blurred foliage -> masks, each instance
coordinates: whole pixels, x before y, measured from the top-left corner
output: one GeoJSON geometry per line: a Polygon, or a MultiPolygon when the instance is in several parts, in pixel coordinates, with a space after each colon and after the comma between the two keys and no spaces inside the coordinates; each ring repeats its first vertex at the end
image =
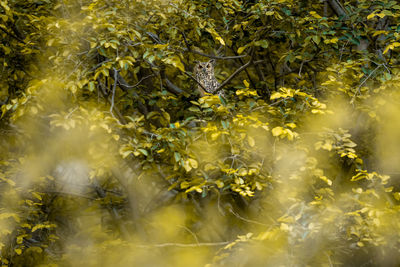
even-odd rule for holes
{"type": "Polygon", "coordinates": [[[400,119],[400,61],[400,6],[397,1],[337,0],[302,1],[282,0],[243,1],[239,0],[198,1],[194,0],[0,0],[0,144],[0,262],[4,266],[249,266],[397,266],[400,262],[400,183],[400,119]],[[192,69],[197,61],[206,61],[216,59],[215,75],[222,85],[225,97],[213,94],[200,97],[192,69]]]}

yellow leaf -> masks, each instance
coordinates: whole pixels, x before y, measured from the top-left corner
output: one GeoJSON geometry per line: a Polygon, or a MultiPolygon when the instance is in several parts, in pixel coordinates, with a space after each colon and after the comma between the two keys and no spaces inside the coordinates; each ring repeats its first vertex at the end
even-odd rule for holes
{"type": "Polygon", "coordinates": [[[314,11],[310,11],[312,12],[309,12],[312,17],[313,15],[313,17],[318,19],[322,18],[319,14],[314,11]]]}
{"type": "Polygon", "coordinates": [[[190,172],[192,168],[189,163],[189,161],[185,161],[183,168],[184,167],[186,171],[186,172],[190,172]]]}
{"type": "MultiPolygon", "coordinates": [[[[120,151],[121,156],[124,158],[128,157],[128,156],[133,152],[129,150],[127,151],[121,151],[123,152],[120,151]]],[[[135,155],[137,153],[135,150],[135,155]]]]}
{"type": "Polygon", "coordinates": [[[331,151],[332,149],[332,144],[330,143],[325,143],[325,144],[321,146],[321,148],[326,150],[331,151]]]}
{"type": "Polygon", "coordinates": [[[213,141],[217,139],[219,137],[220,133],[221,132],[218,132],[211,134],[211,138],[213,141]]]}
{"type": "Polygon", "coordinates": [[[16,255],[21,255],[22,254],[22,250],[18,248],[14,249],[14,251],[18,254],[16,255]]]}
{"type": "MultiPolygon", "coordinates": [[[[246,169],[245,168],[241,168],[238,173],[240,176],[246,176],[248,173],[246,169]]],[[[244,182],[242,178],[239,178],[239,183],[241,184],[245,183],[244,182]]]]}
{"type": "Polygon", "coordinates": [[[249,83],[245,80],[243,80],[243,82],[246,88],[249,88],[249,83]]]}
{"type": "Polygon", "coordinates": [[[239,47],[237,51],[238,54],[240,54],[248,47],[246,46],[241,46],[243,47],[239,47]]]}
{"type": "Polygon", "coordinates": [[[177,68],[183,72],[185,71],[184,65],[182,63],[179,57],[177,56],[171,56],[173,57],[169,57],[165,59],[162,60],[166,63],[169,64],[170,64],[177,68]]]}
{"type": "Polygon", "coordinates": [[[40,196],[41,195],[36,192],[32,192],[32,195],[39,200],[42,200],[42,197],[40,196]]]}
{"type": "Polygon", "coordinates": [[[15,213],[1,213],[0,216],[0,220],[5,219],[7,219],[11,217],[15,219],[14,220],[17,222],[20,222],[20,220],[19,216],[15,213]]]}
{"type": "Polygon", "coordinates": [[[325,176],[320,176],[319,178],[324,181],[330,186],[332,185],[332,181],[325,176]]]}
{"type": "Polygon", "coordinates": [[[270,99],[272,100],[277,99],[283,96],[280,92],[275,92],[271,95],[270,99]]]}
{"type": "Polygon", "coordinates": [[[285,130],[281,127],[276,127],[272,129],[272,134],[273,136],[277,136],[281,135],[284,131],[285,130]]]}
{"type": "Polygon", "coordinates": [[[182,182],[180,186],[182,190],[183,189],[188,188],[190,185],[188,182],[184,181],[185,182],[182,182]]]}
{"type": "Polygon", "coordinates": [[[182,63],[178,57],[175,57],[177,58],[173,61],[172,62],[173,65],[177,68],[183,72],[185,71],[184,65],[182,63]]]}
{"type": "Polygon", "coordinates": [[[383,18],[387,15],[386,14],[385,15],[382,11],[381,13],[375,14],[381,18],[383,18]]]}
{"type": "Polygon", "coordinates": [[[294,123],[288,123],[285,125],[293,129],[296,128],[296,124],[294,123]]]}
{"type": "Polygon", "coordinates": [[[283,231],[289,231],[290,229],[288,225],[284,223],[281,223],[280,229],[283,231]]]}
{"type": "Polygon", "coordinates": [[[374,13],[369,14],[367,17],[368,20],[376,16],[377,15],[373,12],[374,13]]]}
{"type": "Polygon", "coordinates": [[[197,167],[198,169],[198,162],[194,159],[190,159],[192,158],[188,159],[188,161],[191,167],[196,169],[197,167]]]}
{"type": "Polygon", "coordinates": [[[253,147],[255,146],[255,142],[254,138],[253,138],[250,136],[248,136],[247,140],[250,146],[253,147]]]}
{"type": "Polygon", "coordinates": [[[54,44],[55,39],[51,39],[47,41],[47,46],[52,46],[53,42],[54,44]]]}
{"type": "Polygon", "coordinates": [[[217,39],[215,40],[218,40],[221,44],[225,46],[225,43],[223,39],[221,38],[223,37],[218,36],[214,37],[217,39]]]}
{"type": "Polygon", "coordinates": [[[383,52],[383,54],[386,54],[388,51],[393,49],[393,46],[392,45],[388,45],[383,52]]]}
{"type": "Polygon", "coordinates": [[[287,135],[288,140],[293,140],[293,137],[294,139],[297,135],[298,134],[293,132],[289,129],[284,129],[284,131],[287,135]]]}

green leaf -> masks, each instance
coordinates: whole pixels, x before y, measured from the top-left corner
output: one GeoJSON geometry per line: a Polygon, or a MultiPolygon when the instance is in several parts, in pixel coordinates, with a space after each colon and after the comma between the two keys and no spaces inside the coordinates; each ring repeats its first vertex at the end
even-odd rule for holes
{"type": "Polygon", "coordinates": [[[95,85],[94,81],[92,81],[88,83],[88,87],[89,91],[93,92],[95,89],[95,85]]]}
{"type": "Polygon", "coordinates": [[[148,151],[144,149],[140,149],[142,148],[138,149],[138,151],[140,151],[143,155],[148,156],[148,151]]]}
{"type": "Polygon", "coordinates": [[[175,161],[178,162],[180,161],[181,157],[180,153],[176,152],[174,152],[175,161]]]}

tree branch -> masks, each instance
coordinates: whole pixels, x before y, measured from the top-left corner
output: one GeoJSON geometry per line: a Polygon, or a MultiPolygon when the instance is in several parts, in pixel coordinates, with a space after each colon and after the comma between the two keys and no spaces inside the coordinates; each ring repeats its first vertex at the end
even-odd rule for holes
{"type": "MultiPolygon", "coordinates": [[[[101,90],[100,91],[104,98],[107,99],[110,104],[111,106],[112,104],[112,100],[108,98],[108,97],[105,86],[101,83],[100,79],[98,77],[98,83],[100,87],[101,90]]],[[[117,107],[113,106],[113,109],[117,116],[121,124],[127,124],[127,122],[117,107]]]]}
{"type": "Polygon", "coordinates": [[[207,92],[206,88],[195,78],[189,73],[185,71],[184,74],[185,72],[185,76],[186,75],[193,80],[206,92],[207,92]]]}
{"type": "Polygon", "coordinates": [[[13,34],[4,29],[5,28],[0,27],[0,31],[1,30],[11,37],[24,44],[26,44],[25,41],[13,34]]]}
{"type": "Polygon", "coordinates": [[[162,70],[161,68],[160,73],[161,79],[165,80],[166,85],[166,89],[167,89],[172,93],[177,94],[175,95],[183,94],[184,92],[183,90],[171,82],[167,77],[163,68],[162,70]]]}
{"type": "Polygon", "coordinates": [[[226,60],[242,58],[243,58],[249,55],[228,56],[218,56],[206,54],[195,50],[191,50],[185,49],[184,51],[191,53],[200,55],[206,57],[214,59],[222,60],[226,60]]]}
{"type": "Polygon", "coordinates": [[[144,248],[164,247],[183,247],[183,248],[187,247],[191,247],[210,246],[224,246],[230,243],[231,242],[226,241],[225,242],[205,243],[186,243],[188,244],[182,243],[163,243],[159,244],[141,245],[136,245],[137,247],[144,248]]]}
{"type": "MultiPolygon", "coordinates": [[[[130,235],[127,229],[124,224],[123,219],[122,221],[121,216],[115,207],[106,205],[106,207],[109,211],[110,215],[115,222],[119,228],[121,232],[124,237],[129,239],[130,235]]],[[[95,177],[92,181],[95,190],[99,198],[104,199],[107,195],[103,188],[100,185],[96,178],[95,177]]]]}
{"type": "Polygon", "coordinates": [[[229,77],[216,89],[214,93],[216,93],[222,89],[225,86],[236,76],[242,71],[246,69],[246,68],[252,64],[253,60],[253,56],[251,56],[250,60],[245,64],[239,68],[229,77]]]}
{"type": "Polygon", "coordinates": [[[113,67],[114,73],[114,82],[112,90],[112,96],[111,100],[110,113],[113,114],[114,102],[115,98],[115,94],[117,83],[117,79],[118,81],[117,77],[118,71],[114,68],[113,67]]]}
{"type": "Polygon", "coordinates": [[[330,6],[333,10],[338,16],[343,16],[346,20],[348,17],[348,16],[344,8],[343,8],[338,0],[327,0],[330,6]]]}
{"type": "Polygon", "coordinates": [[[148,114],[148,110],[146,106],[141,102],[139,96],[135,91],[131,90],[132,88],[120,74],[114,69],[113,69],[109,71],[113,76],[117,77],[117,82],[120,88],[125,91],[128,92],[132,93],[135,98],[137,98],[137,102],[138,106],[139,109],[142,114],[146,115],[148,114]],[[115,72],[117,73],[116,76],[115,76],[115,72]]]}

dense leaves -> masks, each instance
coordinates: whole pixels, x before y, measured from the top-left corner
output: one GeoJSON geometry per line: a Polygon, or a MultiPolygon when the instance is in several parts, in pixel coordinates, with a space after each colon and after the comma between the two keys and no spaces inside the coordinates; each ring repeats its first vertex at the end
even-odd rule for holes
{"type": "Polygon", "coordinates": [[[3,266],[19,266],[132,265],[212,266],[237,265],[244,266],[309,265],[394,266],[399,263],[400,233],[399,215],[400,187],[398,183],[400,154],[399,95],[400,5],[395,1],[348,1],[330,0],[318,1],[264,0],[260,1],[132,0],[36,1],[0,0],[0,78],[1,133],[0,172],[0,259],[3,266]],[[201,97],[193,68],[197,61],[205,61],[216,59],[215,75],[225,96],[207,94],[201,97]]]}

